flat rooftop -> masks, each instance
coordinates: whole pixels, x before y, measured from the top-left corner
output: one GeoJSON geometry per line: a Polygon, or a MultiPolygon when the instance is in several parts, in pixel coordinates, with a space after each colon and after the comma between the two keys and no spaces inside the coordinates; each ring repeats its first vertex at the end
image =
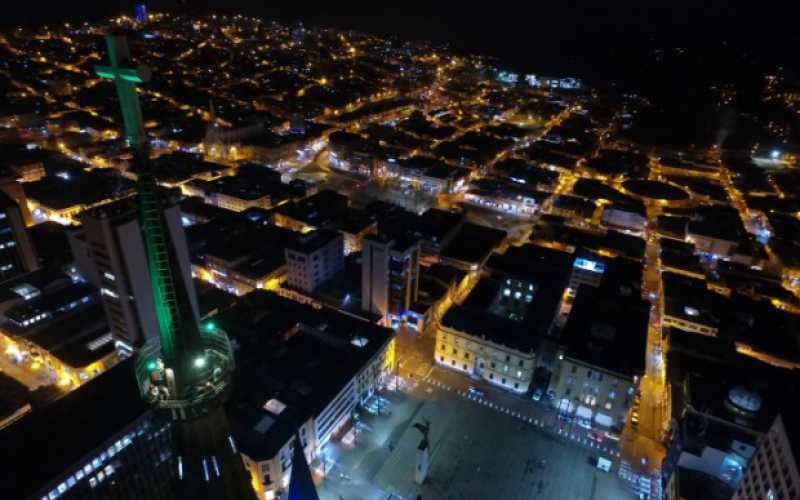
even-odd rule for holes
{"type": "Polygon", "coordinates": [[[644,374],[648,323],[650,306],[635,293],[627,297],[612,295],[602,290],[590,286],[580,285],[568,319],[561,333],[559,343],[565,347],[567,357],[628,377],[644,374]]]}

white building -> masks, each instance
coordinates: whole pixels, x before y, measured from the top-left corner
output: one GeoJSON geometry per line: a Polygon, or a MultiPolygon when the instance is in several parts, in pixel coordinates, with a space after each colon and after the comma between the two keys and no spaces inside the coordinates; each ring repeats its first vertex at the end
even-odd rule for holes
{"type": "Polygon", "coordinates": [[[526,393],[529,389],[535,366],[535,355],[532,349],[527,351],[519,350],[485,338],[472,335],[443,324],[437,331],[436,340],[435,361],[439,365],[481,378],[504,389],[521,394],[526,393]]]}
{"type": "Polygon", "coordinates": [[[338,232],[321,229],[308,233],[299,235],[294,243],[286,248],[286,258],[288,269],[288,283],[291,288],[306,292],[312,292],[320,285],[326,281],[343,268],[344,264],[344,237],[338,232]]]}
{"type": "Polygon", "coordinates": [[[800,416],[795,409],[777,416],[769,431],[761,436],[758,441],[758,448],[747,468],[743,479],[734,495],[732,500],[792,500],[800,498],[800,430],[800,416]]]}
{"type": "MultiPolygon", "coordinates": [[[[85,279],[99,288],[111,331],[117,337],[134,345],[159,332],[151,283],[142,230],[138,218],[138,203],[131,197],[83,212],[80,216],[82,227],[68,232],[69,240],[78,270],[85,279]]],[[[179,207],[171,206],[164,211],[180,269],[195,317],[199,319],[198,304],[195,289],[192,281],[191,268],[179,207]]]]}

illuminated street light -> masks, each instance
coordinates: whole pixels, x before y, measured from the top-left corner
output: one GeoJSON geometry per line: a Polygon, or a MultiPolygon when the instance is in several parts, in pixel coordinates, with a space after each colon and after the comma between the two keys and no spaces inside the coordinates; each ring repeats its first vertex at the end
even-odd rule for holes
{"type": "Polygon", "coordinates": [[[206,363],[206,358],[203,356],[199,356],[201,357],[197,357],[194,361],[194,366],[199,369],[205,367],[206,363]]]}

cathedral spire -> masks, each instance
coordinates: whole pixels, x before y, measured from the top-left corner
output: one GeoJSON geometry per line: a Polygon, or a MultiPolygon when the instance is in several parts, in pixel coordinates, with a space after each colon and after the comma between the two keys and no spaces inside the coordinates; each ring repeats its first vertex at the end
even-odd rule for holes
{"type": "Polygon", "coordinates": [[[287,500],[319,500],[319,499],[310,469],[304,453],[303,445],[299,435],[295,435],[295,439],[292,466],[289,487],[289,491],[287,500]]]}
{"type": "Polygon", "coordinates": [[[180,500],[255,500],[255,495],[234,442],[223,404],[229,388],[234,368],[234,359],[228,336],[209,322],[201,329],[193,312],[160,197],[156,180],[149,157],[149,149],[135,86],[149,79],[149,71],[141,67],[134,70],[126,66],[130,59],[125,35],[111,34],[106,37],[111,65],[95,69],[99,76],[114,79],[120,100],[127,139],[134,152],[140,210],[139,221],[143,232],[149,273],[151,279],[159,333],[138,350],[135,367],[142,397],[155,407],[159,415],[170,420],[173,452],[173,494],[180,500]]]}

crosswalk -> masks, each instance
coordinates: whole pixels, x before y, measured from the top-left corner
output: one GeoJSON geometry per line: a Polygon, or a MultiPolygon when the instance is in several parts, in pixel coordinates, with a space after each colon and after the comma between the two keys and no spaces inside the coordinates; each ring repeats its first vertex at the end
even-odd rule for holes
{"type": "Polygon", "coordinates": [[[517,419],[523,422],[536,427],[544,431],[583,446],[611,456],[619,457],[619,451],[610,446],[603,446],[595,441],[577,433],[548,425],[543,419],[536,418],[519,412],[491,401],[473,392],[458,389],[431,377],[427,376],[423,380],[430,385],[438,388],[447,392],[452,392],[457,395],[466,399],[517,419]]]}

